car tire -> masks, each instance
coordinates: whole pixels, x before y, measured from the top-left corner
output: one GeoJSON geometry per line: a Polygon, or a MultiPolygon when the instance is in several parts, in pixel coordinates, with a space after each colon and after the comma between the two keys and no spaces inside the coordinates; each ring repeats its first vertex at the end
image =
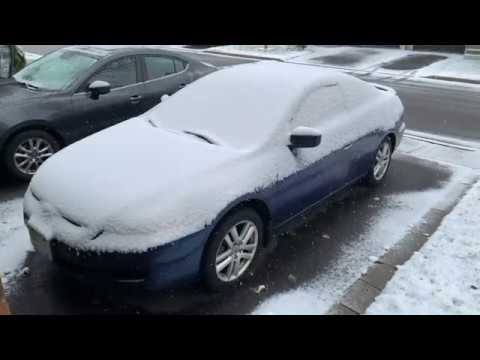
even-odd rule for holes
{"type": "Polygon", "coordinates": [[[43,162],[60,149],[60,144],[52,135],[47,132],[40,130],[27,130],[16,135],[9,141],[5,148],[3,161],[8,173],[17,180],[24,181],[29,181],[33,176],[43,162]],[[34,160],[30,169],[31,170],[26,170],[28,163],[24,165],[21,163],[29,159],[34,160]],[[24,149],[31,151],[35,151],[35,153],[29,155],[24,149]],[[24,160],[16,160],[18,159],[26,159],[24,160]]]}
{"type": "Polygon", "coordinates": [[[263,256],[264,232],[265,224],[261,217],[257,212],[250,208],[241,208],[228,215],[218,225],[211,235],[205,249],[202,264],[202,275],[203,281],[208,290],[215,292],[220,292],[235,288],[242,284],[245,279],[252,276],[263,256]],[[227,234],[231,242],[234,243],[232,233],[234,227],[239,236],[238,241],[233,247],[228,245],[227,239],[227,234]],[[249,232],[253,232],[250,237],[246,236],[242,238],[243,231],[246,231],[247,236],[249,232]],[[241,240],[245,240],[245,246],[240,245],[241,240]],[[225,257],[229,250],[229,255],[225,257]],[[232,260],[228,264],[228,259],[232,260]],[[227,263],[225,268],[221,269],[227,263]],[[248,229],[244,228],[248,225],[248,229]],[[245,258],[251,256],[250,259],[245,258]],[[231,276],[229,279],[229,272],[231,276]]]}
{"type": "Polygon", "coordinates": [[[387,176],[391,163],[392,156],[393,152],[393,146],[392,141],[390,137],[386,137],[382,142],[378,148],[375,154],[375,158],[373,163],[365,179],[366,184],[370,186],[378,186],[384,182],[387,176]]]}

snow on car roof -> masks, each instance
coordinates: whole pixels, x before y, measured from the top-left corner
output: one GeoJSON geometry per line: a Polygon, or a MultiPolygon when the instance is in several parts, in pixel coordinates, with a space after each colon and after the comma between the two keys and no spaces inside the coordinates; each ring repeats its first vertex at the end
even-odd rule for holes
{"type": "Polygon", "coordinates": [[[312,66],[282,63],[274,61],[263,61],[261,62],[239,65],[215,72],[191,84],[144,115],[159,125],[173,130],[194,132],[212,138],[221,140],[223,145],[239,148],[259,147],[269,141],[281,141],[278,136],[287,136],[286,127],[300,101],[313,89],[333,84],[347,76],[331,70],[327,70],[312,66]]]}
{"type": "Polygon", "coordinates": [[[73,50],[82,52],[102,58],[111,55],[115,52],[124,50],[135,49],[158,49],[165,50],[160,47],[149,45],[74,45],[76,46],[71,46],[66,49],[69,50],[73,50]]]}

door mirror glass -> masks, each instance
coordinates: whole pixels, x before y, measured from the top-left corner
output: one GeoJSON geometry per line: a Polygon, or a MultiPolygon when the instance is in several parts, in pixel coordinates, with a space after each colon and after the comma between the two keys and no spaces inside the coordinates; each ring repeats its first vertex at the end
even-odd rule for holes
{"type": "Polygon", "coordinates": [[[92,99],[96,100],[102,95],[108,94],[111,90],[111,84],[105,81],[97,80],[93,82],[88,86],[88,90],[92,99]]]}
{"type": "Polygon", "coordinates": [[[322,137],[320,133],[317,129],[306,127],[296,127],[290,135],[290,142],[289,149],[308,148],[313,148],[319,146],[321,142],[322,137]]]}

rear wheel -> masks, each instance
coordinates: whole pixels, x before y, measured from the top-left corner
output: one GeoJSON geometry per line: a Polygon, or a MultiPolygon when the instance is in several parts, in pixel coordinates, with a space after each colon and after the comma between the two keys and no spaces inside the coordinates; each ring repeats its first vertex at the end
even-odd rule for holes
{"type": "Polygon", "coordinates": [[[262,218],[252,209],[246,208],[237,211],[227,216],[212,234],[205,250],[202,272],[205,284],[211,291],[221,291],[236,287],[241,284],[242,280],[252,275],[255,268],[259,261],[263,248],[263,232],[264,226],[262,218]]]}
{"type": "Polygon", "coordinates": [[[378,149],[376,154],[374,163],[372,165],[366,178],[366,182],[371,186],[375,186],[379,185],[384,182],[387,174],[390,167],[393,150],[392,142],[389,136],[383,140],[378,149]]]}
{"type": "Polygon", "coordinates": [[[4,154],[4,163],[9,173],[18,180],[26,181],[30,180],[44,162],[60,149],[59,143],[53,136],[46,132],[41,130],[29,130],[18,134],[11,139],[7,145],[4,154]]]}

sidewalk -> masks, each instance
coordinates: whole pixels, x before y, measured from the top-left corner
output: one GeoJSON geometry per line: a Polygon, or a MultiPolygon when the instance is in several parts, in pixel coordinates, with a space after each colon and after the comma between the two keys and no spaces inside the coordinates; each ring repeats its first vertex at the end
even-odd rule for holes
{"type": "Polygon", "coordinates": [[[366,314],[385,314],[389,315],[414,314],[458,315],[475,314],[480,314],[480,242],[478,235],[480,228],[480,208],[478,204],[480,197],[480,182],[477,182],[468,192],[449,215],[444,218],[439,228],[423,247],[397,271],[393,278],[371,306],[367,309],[366,314]]]}
{"type": "MultiPolygon", "coordinates": [[[[399,242],[372,265],[343,295],[340,301],[329,310],[329,315],[388,314],[480,314],[480,287],[478,280],[480,276],[480,241],[476,236],[480,230],[480,209],[478,205],[480,198],[480,182],[477,176],[461,183],[454,189],[425,216],[423,222],[418,224],[399,242]]],[[[441,142],[419,141],[419,133],[407,134],[402,144],[402,153],[413,154],[417,157],[447,163],[453,163],[476,170],[480,170],[479,148],[461,147],[466,144],[449,144],[441,142]],[[448,145],[450,157],[444,157],[448,145]]]]}

